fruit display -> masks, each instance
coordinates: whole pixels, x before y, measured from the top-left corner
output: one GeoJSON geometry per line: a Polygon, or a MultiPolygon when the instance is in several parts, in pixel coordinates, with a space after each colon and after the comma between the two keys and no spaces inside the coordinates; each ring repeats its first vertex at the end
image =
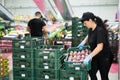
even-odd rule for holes
{"type": "Polygon", "coordinates": [[[6,58],[2,58],[4,57],[0,56],[0,78],[6,76],[7,75],[9,70],[8,66],[9,64],[8,63],[8,59],[6,58]]]}
{"type": "Polygon", "coordinates": [[[10,40],[0,40],[0,53],[12,53],[12,41],[10,40]]]}
{"type": "Polygon", "coordinates": [[[83,61],[86,57],[86,55],[87,57],[90,52],[89,48],[87,47],[89,46],[85,46],[82,50],[77,49],[79,48],[73,47],[69,48],[67,51],[67,55],[65,59],[64,58],[65,65],[65,69],[68,70],[89,70],[91,67],[90,62],[86,65],[83,64],[83,61]]]}

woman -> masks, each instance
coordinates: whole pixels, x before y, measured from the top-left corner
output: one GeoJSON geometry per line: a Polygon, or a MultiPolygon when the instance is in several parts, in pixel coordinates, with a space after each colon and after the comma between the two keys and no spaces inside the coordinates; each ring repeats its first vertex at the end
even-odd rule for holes
{"type": "Polygon", "coordinates": [[[113,56],[109,46],[109,43],[107,35],[107,31],[103,22],[102,19],[96,16],[92,13],[91,12],[87,12],[82,14],[84,15],[82,16],[81,20],[85,27],[86,26],[89,30],[88,34],[85,38],[78,46],[79,49],[83,49],[82,48],[86,42],[88,42],[90,46],[91,53],[87,56],[83,62],[84,64],[88,64],[88,63],[91,59],[91,71],[90,69],[89,73],[91,80],[98,80],[96,74],[99,69],[99,71],[101,76],[101,80],[109,80],[108,75],[110,68],[110,67],[112,63],[113,56]]]}

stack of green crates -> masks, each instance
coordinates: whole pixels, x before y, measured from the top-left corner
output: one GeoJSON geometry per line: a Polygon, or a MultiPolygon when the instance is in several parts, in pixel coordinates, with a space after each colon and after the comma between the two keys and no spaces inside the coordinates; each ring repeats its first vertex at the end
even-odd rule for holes
{"type": "Polygon", "coordinates": [[[34,50],[39,48],[40,46],[44,44],[44,39],[40,37],[35,38],[37,37],[32,38],[34,37],[28,37],[30,38],[18,39],[13,39],[12,41],[12,45],[13,61],[13,79],[16,80],[34,80],[34,60],[33,62],[34,58],[34,50]]]}
{"type": "Polygon", "coordinates": [[[72,19],[72,47],[74,47],[78,46],[79,43],[84,39],[88,32],[88,29],[84,26],[83,25],[81,21],[80,22],[80,18],[76,17],[75,17],[73,18],[72,19]]]}
{"type": "Polygon", "coordinates": [[[13,80],[34,80],[34,67],[33,56],[33,52],[34,48],[33,50],[34,42],[32,39],[22,39],[18,40],[14,39],[16,40],[12,40],[12,46],[13,60],[13,80]]]}
{"type": "MultiPolygon", "coordinates": [[[[72,51],[77,51],[75,52],[80,51],[82,51],[74,47],[71,48],[69,48],[67,52],[68,54],[64,60],[64,64],[65,64],[64,68],[61,68],[60,71],[60,80],[88,80],[88,72],[91,68],[91,64],[90,61],[88,65],[84,65],[82,61],[68,61],[68,56],[71,50],[72,51]]],[[[84,47],[84,50],[88,48],[89,47],[84,47]]]]}
{"type": "Polygon", "coordinates": [[[34,60],[35,62],[34,67],[35,65],[35,71],[34,69],[35,73],[35,77],[34,80],[59,80],[59,70],[62,65],[63,61],[64,63],[64,57],[65,59],[64,55],[65,51],[64,53],[65,49],[64,51],[64,46],[58,45],[52,45],[54,46],[50,45],[44,45],[40,48],[42,49],[36,49],[35,52],[35,56],[34,60]]]}

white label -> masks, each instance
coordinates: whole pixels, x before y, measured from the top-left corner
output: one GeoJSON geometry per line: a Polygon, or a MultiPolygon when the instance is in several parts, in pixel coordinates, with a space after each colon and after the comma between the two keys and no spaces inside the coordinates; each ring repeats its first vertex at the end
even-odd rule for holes
{"type": "Polygon", "coordinates": [[[49,79],[49,76],[47,75],[45,75],[45,79],[49,79]]]}
{"type": "Polygon", "coordinates": [[[49,66],[44,66],[44,69],[49,69],[49,66]]]}
{"type": "Polygon", "coordinates": [[[48,59],[48,56],[43,56],[44,59],[48,59]]]}
{"type": "Polygon", "coordinates": [[[48,65],[48,63],[43,63],[44,65],[48,65]]]}
{"type": "Polygon", "coordinates": [[[21,68],[25,68],[25,65],[21,65],[21,68]]]}
{"type": "Polygon", "coordinates": [[[80,70],[80,67],[75,67],[75,70],[80,70]]]}
{"type": "Polygon", "coordinates": [[[69,80],[74,80],[74,77],[70,77],[69,80]]]}
{"type": "Polygon", "coordinates": [[[22,45],[19,47],[22,49],[24,49],[24,46],[22,45]]]}
{"type": "Polygon", "coordinates": [[[21,74],[21,77],[25,77],[25,74],[21,74]]]}
{"type": "Polygon", "coordinates": [[[25,56],[23,55],[21,55],[21,58],[25,58],[25,56]]]}

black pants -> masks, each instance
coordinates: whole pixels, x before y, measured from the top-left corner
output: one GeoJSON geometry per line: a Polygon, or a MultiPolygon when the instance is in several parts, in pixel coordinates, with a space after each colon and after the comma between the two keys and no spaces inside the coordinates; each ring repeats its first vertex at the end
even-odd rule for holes
{"type": "Polygon", "coordinates": [[[108,75],[112,62],[113,59],[112,56],[102,56],[104,57],[97,58],[93,58],[91,62],[91,71],[90,69],[89,74],[91,79],[89,80],[98,80],[96,74],[99,69],[99,71],[101,76],[101,80],[109,80],[108,75]]]}

